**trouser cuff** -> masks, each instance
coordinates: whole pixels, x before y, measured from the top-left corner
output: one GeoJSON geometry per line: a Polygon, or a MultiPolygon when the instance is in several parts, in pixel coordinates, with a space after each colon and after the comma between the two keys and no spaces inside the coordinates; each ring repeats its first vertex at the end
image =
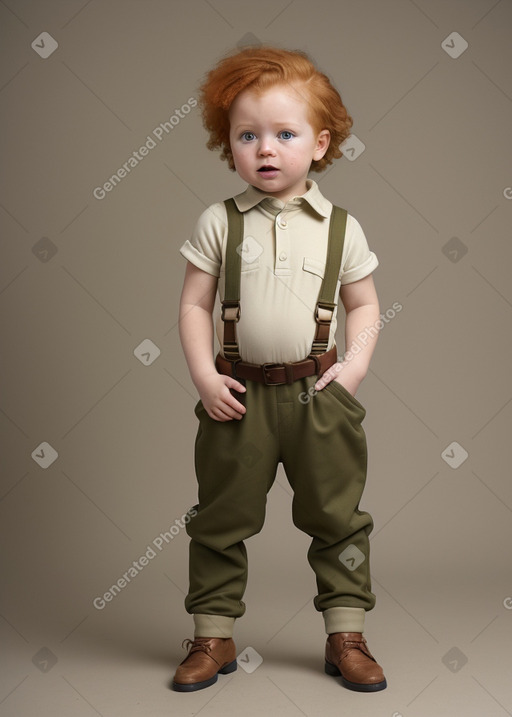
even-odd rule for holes
{"type": "Polygon", "coordinates": [[[329,634],[340,632],[354,632],[363,633],[364,629],[365,611],[363,608],[342,607],[333,607],[323,611],[326,633],[329,634]]]}
{"type": "Polygon", "coordinates": [[[194,638],[201,637],[232,638],[235,618],[221,615],[197,614],[193,614],[194,624],[195,627],[194,638]]]}

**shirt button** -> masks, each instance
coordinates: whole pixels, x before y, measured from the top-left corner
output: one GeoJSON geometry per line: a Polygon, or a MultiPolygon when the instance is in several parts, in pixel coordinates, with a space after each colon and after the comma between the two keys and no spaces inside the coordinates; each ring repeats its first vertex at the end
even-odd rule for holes
{"type": "Polygon", "coordinates": [[[287,225],[287,221],[279,216],[278,215],[277,223],[280,229],[286,229],[287,225]]]}
{"type": "Polygon", "coordinates": [[[285,261],[287,258],[287,254],[285,252],[281,252],[279,256],[279,260],[281,261],[285,261]]]}

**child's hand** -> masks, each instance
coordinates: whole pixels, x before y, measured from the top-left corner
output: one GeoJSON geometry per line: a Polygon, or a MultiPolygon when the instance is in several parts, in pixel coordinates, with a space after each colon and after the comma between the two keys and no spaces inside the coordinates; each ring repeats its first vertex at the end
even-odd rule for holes
{"type": "Polygon", "coordinates": [[[246,392],[246,387],[238,381],[232,377],[215,372],[201,378],[201,384],[197,386],[203,406],[211,418],[218,421],[226,421],[234,419],[240,420],[246,412],[246,408],[231,394],[230,389],[234,389],[241,393],[246,392]]]}
{"type": "Polygon", "coordinates": [[[337,381],[354,396],[362,380],[358,373],[346,362],[344,363],[337,362],[327,369],[318,381],[314,385],[315,390],[322,390],[326,385],[332,381],[337,381]]]}

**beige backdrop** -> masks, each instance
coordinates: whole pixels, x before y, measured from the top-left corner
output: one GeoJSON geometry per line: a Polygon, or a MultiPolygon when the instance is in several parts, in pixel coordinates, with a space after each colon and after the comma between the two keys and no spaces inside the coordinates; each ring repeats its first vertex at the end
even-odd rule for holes
{"type": "Polygon", "coordinates": [[[1,1],[2,258],[0,279],[2,480],[0,518],[3,549],[0,636],[4,649],[0,696],[1,716],[178,715],[352,715],[402,717],[511,715],[510,652],[512,633],[512,484],[510,480],[511,358],[510,220],[512,215],[511,128],[512,116],[511,50],[512,4],[509,0],[257,0],[108,0],[1,1]],[[265,530],[248,542],[250,566],[246,616],[236,624],[240,669],[208,690],[185,696],[169,691],[168,680],[185,653],[179,644],[193,632],[182,602],[187,588],[187,535],[177,522],[197,498],[192,454],[197,424],[193,411],[197,397],[180,346],[177,319],[185,262],[178,252],[203,208],[246,187],[205,145],[206,138],[194,100],[203,74],[229,49],[256,41],[305,50],[334,81],[354,119],[352,151],[316,179],[325,195],[357,217],[381,263],[374,275],[383,314],[397,301],[403,309],[384,325],[370,371],[357,394],[365,407],[370,469],[362,507],[373,514],[372,569],[377,606],[367,617],[367,637],[388,678],[389,689],[375,695],[352,694],[322,673],[323,621],[312,605],[315,578],[305,558],[309,539],[292,527],[290,489],[281,465],[269,499],[265,530]],[[111,191],[98,191],[131,157],[133,166],[111,191]],[[132,566],[132,580],[109,602],[110,588],[132,566]]]}

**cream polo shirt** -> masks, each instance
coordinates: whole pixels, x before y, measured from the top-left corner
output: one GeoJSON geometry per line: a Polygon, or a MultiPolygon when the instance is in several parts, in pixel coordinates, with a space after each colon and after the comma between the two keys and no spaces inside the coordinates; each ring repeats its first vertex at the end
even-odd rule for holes
{"type": "MultiPolygon", "coordinates": [[[[314,315],[325,267],[329,226],[332,204],[321,193],[316,182],[308,177],[306,193],[285,203],[249,185],[245,191],[234,197],[237,207],[244,215],[244,230],[240,290],[241,315],[235,329],[242,360],[254,363],[297,361],[304,359],[310,352],[316,328],[314,315]]],[[[191,238],[179,249],[182,255],[200,269],[220,279],[218,286],[220,300],[224,300],[225,259],[227,232],[226,206],[222,202],[211,205],[200,215],[191,238]]],[[[348,214],[343,254],[335,295],[338,302],[340,286],[362,279],[374,271],[378,264],[377,256],[370,251],[363,230],[355,218],[348,214]]],[[[334,345],[337,322],[337,306],[330,327],[328,349],[334,345]]],[[[223,322],[219,313],[216,322],[216,331],[222,356],[223,336],[223,322]]]]}

